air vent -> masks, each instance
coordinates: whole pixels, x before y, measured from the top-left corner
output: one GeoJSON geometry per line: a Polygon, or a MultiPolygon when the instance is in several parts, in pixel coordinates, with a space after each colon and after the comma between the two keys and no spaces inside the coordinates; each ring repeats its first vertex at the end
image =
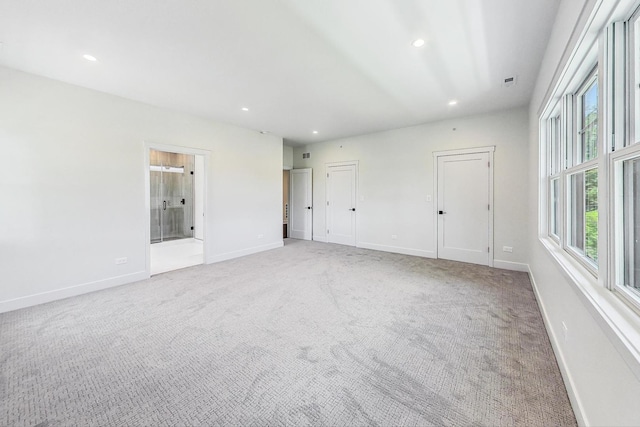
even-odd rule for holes
{"type": "Polygon", "coordinates": [[[305,159],[309,159],[310,157],[310,153],[303,153],[303,154],[302,158],[305,159]]]}
{"type": "Polygon", "coordinates": [[[503,86],[506,87],[511,87],[516,85],[517,83],[517,76],[512,76],[504,78],[503,82],[503,86]]]}

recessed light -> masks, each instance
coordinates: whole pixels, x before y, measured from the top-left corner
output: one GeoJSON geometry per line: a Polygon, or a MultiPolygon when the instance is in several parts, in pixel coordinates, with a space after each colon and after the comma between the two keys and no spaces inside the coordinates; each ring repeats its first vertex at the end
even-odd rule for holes
{"type": "Polygon", "coordinates": [[[423,39],[417,39],[413,41],[412,44],[413,47],[419,48],[425,45],[425,40],[423,39]]]}
{"type": "Polygon", "coordinates": [[[265,130],[261,130],[260,133],[261,134],[269,134],[270,132],[265,130]]]}
{"type": "Polygon", "coordinates": [[[245,107],[242,107],[241,110],[246,112],[249,111],[249,108],[245,107]]]}
{"type": "Polygon", "coordinates": [[[451,106],[457,105],[458,101],[456,100],[452,100],[447,104],[451,106]]]}
{"type": "Polygon", "coordinates": [[[318,132],[319,131],[315,130],[311,132],[314,134],[318,134],[318,132]]]}
{"type": "Polygon", "coordinates": [[[85,59],[93,62],[97,61],[97,58],[93,56],[88,54],[84,54],[83,57],[85,59]]]}

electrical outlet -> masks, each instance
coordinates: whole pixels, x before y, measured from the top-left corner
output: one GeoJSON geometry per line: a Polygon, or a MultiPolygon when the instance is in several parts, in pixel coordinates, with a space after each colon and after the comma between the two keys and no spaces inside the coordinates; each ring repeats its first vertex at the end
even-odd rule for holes
{"type": "Polygon", "coordinates": [[[513,252],[513,248],[509,246],[503,246],[503,252],[505,252],[512,253],[513,252]]]}
{"type": "Polygon", "coordinates": [[[128,261],[127,257],[123,257],[119,258],[116,258],[115,260],[115,264],[118,265],[126,264],[128,261]]]}

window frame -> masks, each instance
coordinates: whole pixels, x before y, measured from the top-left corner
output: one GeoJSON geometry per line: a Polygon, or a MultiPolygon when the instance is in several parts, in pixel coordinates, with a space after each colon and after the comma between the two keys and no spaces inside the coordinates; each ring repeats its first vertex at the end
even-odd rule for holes
{"type": "Polygon", "coordinates": [[[564,149],[563,126],[562,115],[560,111],[560,104],[555,107],[555,112],[548,120],[548,133],[547,137],[548,145],[552,148],[548,151],[547,186],[547,190],[549,195],[553,194],[553,185],[554,181],[558,182],[558,192],[557,196],[558,210],[554,211],[553,197],[549,197],[547,220],[547,234],[556,244],[560,245],[563,228],[563,222],[562,199],[563,195],[562,174],[564,161],[563,158],[564,149]],[[555,223],[557,229],[557,233],[552,233],[554,222],[552,218],[556,220],[555,223]]]}
{"type": "MultiPolygon", "coordinates": [[[[570,234],[573,224],[571,216],[571,203],[570,180],[572,176],[581,173],[586,174],[588,170],[596,169],[599,179],[602,174],[600,165],[603,147],[602,140],[602,130],[601,126],[603,113],[601,105],[603,87],[600,83],[599,61],[595,61],[586,74],[577,74],[573,80],[578,83],[576,89],[564,96],[564,109],[565,117],[570,117],[571,121],[567,120],[566,137],[563,145],[565,163],[560,174],[561,193],[563,194],[563,205],[560,209],[563,213],[562,221],[563,225],[563,233],[560,239],[562,249],[577,261],[592,275],[598,279],[599,263],[586,255],[586,247],[582,251],[570,245],[570,234]],[[597,109],[597,130],[596,153],[595,157],[583,162],[582,141],[582,132],[584,128],[582,124],[582,100],[585,95],[595,83],[597,87],[598,98],[597,109]]],[[[586,246],[586,214],[583,223],[583,237],[586,246]]],[[[600,227],[598,227],[598,234],[597,241],[600,242],[600,227]]],[[[586,190],[583,199],[586,203],[586,190]]]]}
{"type": "Polygon", "coordinates": [[[624,283],[624,220],[623,191],[622,184],[623,178],[622,165],[625,161],[638,159],[640,161],[640,144],[635,143],[624,148],[611,153],[610,157],[609,186],[609,190],[613,197],[610,204],[612,222],[611,227],[612,231],[611,236],[612,268],[609,283],[609,288],[617,293],[625,302],[631,306],[640,314],[640,292],[635,292],[629,289],[624,283]]]}

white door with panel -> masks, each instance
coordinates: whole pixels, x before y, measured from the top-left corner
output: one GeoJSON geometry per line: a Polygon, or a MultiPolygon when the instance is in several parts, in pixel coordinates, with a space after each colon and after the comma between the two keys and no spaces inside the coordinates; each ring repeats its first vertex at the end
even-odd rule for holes
{"type": "Polygon", "coordinates": [[[491,195],[491,176],[492,170],[490,162],[491,155],[487,152],[453,155],[445,155],[437,157],[438,223],[438,258],[447,259],[484,265],[491,265],[491,251],[490,237],[492,220],[491,195]]]}
{"type": "Polygon", "coordinates": [[[332,166],[327,167],[327,176],[326,180],[327,196],[327,208],[326,212],[327,224],[327,236],[328,242],[354,246],[356,245],[356,173],[357,169],[355,164],[346,164],[348,165],[332,166]]]}
{"type": "Polygon", "coordinates": [[[312,168],[306,168],[304,169],[294,169],[290,171],[290,237],[298,239],[312,240],[312,168]]]}

